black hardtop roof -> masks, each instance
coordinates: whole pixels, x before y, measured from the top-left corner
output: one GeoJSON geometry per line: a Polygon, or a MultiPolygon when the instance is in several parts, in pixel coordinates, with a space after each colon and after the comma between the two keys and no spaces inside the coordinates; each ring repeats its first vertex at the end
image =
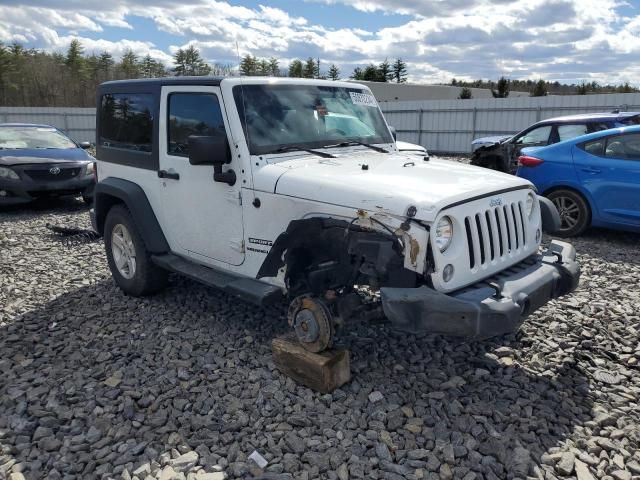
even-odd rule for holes
{"type": "Polygon", "coordinates": [[[113,80],[109,82],[100,83],[99,92],[122,92],[127,89],[133,89],[140,92],[141,90],[154,91],[166,85],[203,85],[216,87],[219,86],[224,77],[201,77],[172,77],[150,78],[139,78],[128,80],[113,80]]]}

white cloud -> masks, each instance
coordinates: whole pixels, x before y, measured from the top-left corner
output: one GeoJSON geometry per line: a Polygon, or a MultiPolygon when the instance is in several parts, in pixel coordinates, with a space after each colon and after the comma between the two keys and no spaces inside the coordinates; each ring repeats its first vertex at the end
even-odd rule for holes
{"type": "Polygon", "coordinates": [[[22,0],[20,6],[0,5],[0,41],[17,41],[44,48],[59,50],[66,48],[72,32],[82,41],[87,51],[108,50],[117,56],[129,47],[139,54],[148,54],[169,64],[172,54],[179,48],[192,44],[200,48],[207,59],[224,63],[237,62],[236,41],[242,54],[279,58],[283,67],[293,58],[319,57],[326,68],[332,61],[340,66],[345,76],[356,66],[401,57],[408,62],[411,81],[445,81],[451,78],[496,78],[503,74],[519,78],[541,77],[571,81],[590,79],[606,82],[636,80],[640,58],[640,14],[631,15],[621,0],[312,0],[342,9],[351,8],[381,16],[382,20],[400,12],[411,17],[399,26],[396,17],[388,23],[396,25],[375,30],[360,22],[349,28],[336,28],[299,15],[293,1],[288,11],[271,6],[264,0],[252,8],[236,5],[230,0],[111,0],[22,0]],[[182,38],[165,50],[158,49],[154,37],[144,41],[127,39],[137,16],[154,22],[160,36],[168,34],[182,38]],[[103,31],[108,28],[122,28],[122,40],[105,41],[103,31]]]}

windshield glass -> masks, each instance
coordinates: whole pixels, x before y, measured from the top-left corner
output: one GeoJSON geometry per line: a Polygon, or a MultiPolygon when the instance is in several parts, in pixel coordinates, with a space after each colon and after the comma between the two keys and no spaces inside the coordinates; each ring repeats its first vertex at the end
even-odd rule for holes
{"type": "Polygon", "coordinates": [[[363,89],[312,85],[245,85],[233,87],[234,97],[251,154],[261,154],[272,153],[287,147],[296,146],[307,148],[318,148],[350,141],[358,141],[366,144],[393,143],[392,138],[373,95],[363,89]]]}
{"type": "Polygon", "coordinates": [[[76,144],[63,134],[54,128],[46,127],[0,127],[0,148],[5,149],[62,149],[77,148],[76,144]]]}

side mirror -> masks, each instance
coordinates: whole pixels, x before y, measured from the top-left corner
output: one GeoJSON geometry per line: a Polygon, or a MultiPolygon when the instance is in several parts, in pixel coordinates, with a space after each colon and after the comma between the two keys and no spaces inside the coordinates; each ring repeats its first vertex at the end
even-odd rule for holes
{"type": "Polygon", "coordinates": [[[91,143],[86,141],[84,142],[80,142],[79,144],[80,148],[85,149],[85,150],[91,148],[91,143]]]}
{"type": "Polygon", "coordinates": [[[395,127],[391,126],[389,126],[389,129],[391,133],[394,140],[395,141],[397,141],[397,133],[395,127]]]}
{"type": "Polygon", "coordinates": [[[206,165],[227,164],[231,162],[231,158],[229,144],[226,136],[202,136],[191,135],[188,137],[189,159],[190,165],[206,165]]]}
{"type": "Polygon", "coordinates": [[[200,136],[192,135],[188,137],[189,157],[189,161],[191,165],[213,165],[214,169],[214,181],[219,182],[226,183],[231,186],[235,184],[236,180],[236,175],[234,171],[230,169],[224,172],[222,170],[222,165],[231,163],[231,158],[230,147],[226,136],[200,136]]]}

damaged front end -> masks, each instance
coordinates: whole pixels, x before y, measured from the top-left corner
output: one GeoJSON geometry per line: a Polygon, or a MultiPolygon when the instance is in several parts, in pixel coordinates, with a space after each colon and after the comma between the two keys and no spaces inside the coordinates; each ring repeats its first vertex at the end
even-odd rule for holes
{"type": "Polygon", "coordinates": [[[481,282],[453,293],[445,294],[424,286],[413,288],[381,288],[381,296],[384,313],[396,328],[412,333],[425,332],[482,339],[512,332],[518,328],[527,316],[551,300],[569,293],[578,286],[580,271],[574,247],[567,243],[553,240],[547,248],[502,272],[481,282]]]}

